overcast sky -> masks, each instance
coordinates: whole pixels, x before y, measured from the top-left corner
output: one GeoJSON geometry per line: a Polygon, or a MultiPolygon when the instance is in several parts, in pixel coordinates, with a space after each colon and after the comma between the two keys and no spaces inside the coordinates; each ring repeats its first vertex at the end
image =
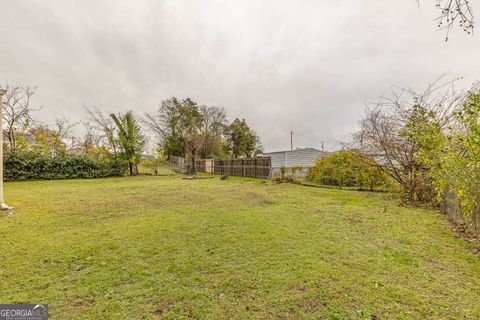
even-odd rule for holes
{"type": "MultiPolygon", "coordinates": [[[[245,118],[260,136],[266,149],[270,151],[290,148],[289,135],[290,130],[318,140],[325,140],[327,148],[334,148],[333,142],[348,139],[364,109],[366,99],[376,97],[394,86],[409,86],[420,89],[443,72],[453,77],[463,76],[465,86],[480,77],[480,37],[454,32],[445,43],[445,33],[436,29],[433,19],[438,15],[434,0],[423,0],[419,8],[414,0],[391,1],[371,0],[254,1],[110,0],[0,0],[0,81],[23,85],[39,85],[32,104],[45,106],[35,116],[44,121],[51,121],[61,114],[77,120],[86,118],[81,105],[100,105],[109,110],[122,111],[132,109],[139,115],[156,109],[161,100],[172,96],[189,97],[201,104],[222,106],[226,108],[230,119],[245,118]]],[[[320,147],[320,142],[295,135],[294,147],[320,147]]],[[[480,2],[474,12],[480,17],[480,2]]]]}

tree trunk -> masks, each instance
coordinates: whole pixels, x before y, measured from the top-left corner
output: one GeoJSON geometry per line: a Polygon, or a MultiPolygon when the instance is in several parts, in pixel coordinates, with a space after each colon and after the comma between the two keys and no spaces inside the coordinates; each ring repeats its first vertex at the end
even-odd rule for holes
{"type": "Polygon", "coordinates": [[[136,163],[129,162],[130,176],[137,176],[139,175],[138,171],[138,167],[136,163]]]}
{"type": "Polygon", "coordinates": [[[195,161],[196,148],[191,148],[187,154],[187,172],[186,170],[187,175],[192,175],[196,174],[195,161]]]}
{"type": "MultiPolygon", "coordinates": [[[[15,137],[13,129],[10,129],[8,135],[9,135],[10,151],[11,154],[15,154],[16,152],[16,144],[15,137]]],[[[11,125],[11,128],[13,128],[13,125],[11,125]]]]}

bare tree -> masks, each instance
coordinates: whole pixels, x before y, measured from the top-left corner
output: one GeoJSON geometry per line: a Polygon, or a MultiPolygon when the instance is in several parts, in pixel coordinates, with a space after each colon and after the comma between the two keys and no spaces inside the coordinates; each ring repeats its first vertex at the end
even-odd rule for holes
{"type": "Polygon", "coordinates": [[[78,145],[75,138],[72,133],[73,128],[78,125],[78,122],[72,122],[69,117],[68,119],[65,115],[60,117],[55,118],[55,131],[58,133],[60,141],[64,142],[66,146],[67,151],[71,150],[78,146],[78,145]]]}
{"type": "Polygon", "coordinates": [[[163,101],[157,113],[151,113],[145,112],[144,117],[142,121],[156,136],[157,134],[159,141],[163,141],[169,133],[168,132],[169,127],[167,122],[162,111],[164,106],[168,100],[167,101],[163,101]]]}
{"type": "Polygon", "coordinates": [[[99,146],[102,139],[102,138],[98,133],[98,129],[93,125],[91,123],[82,121],[82,123],[86,130],[83,141],[80,144],[81,148],[82,148],[84,153],[86,154],[91,153],[91,151],[99,146]]]}
{"type": "Polygon", "coordinates": [[[95,124],[94,126],[99,130],[103,132],[104,136],[109,146],[112,150],[116,156],[119,148],[119,143],[116,137],[117,127],[112,118],[109,114],[103,111],[101,107],[95,106],[93,107],[84,107],[90,118],[95,124]]]}
{"type": "Polygon", "coordinates": [[[203,139],[202,156],[205,158],[211,158],[217,156],[218,150],[222,148],[221,141],[222,143],[222,135],[228,123],[225,109],[222,107],[211,107],[203,105],[199,107],[200,112],[203,116],[203,124],[202,133],[204,137],[203,139]]]}
{"type": "Polygon", "coordinates": [[[31,87],[27,86],[23,87],[17,86],[13,87],[7,83],[5,87],[7,92],[4,96],[4,104],[3,117],[5,125],[3,129],[3,134],[7,137],[9,144],[9,149],[11,153],[15,153],[16,149],[17,135],[20,131],[25,130],[32,124],[33,120],[30,114],[34,111],[38,111],[40,109],[35,109],[31,107],[31,97],[35,94],[36,87],[31,87]]]}
{"type": "Polygon", "coordinates": [[[357,148],[370,158],[375,159],[381,169],[402,185],[408,195],[417,198],[430,196],[429,191],[424,183],[426,169],[422,163],[418,160],[417,155],[420,149],[415,140],[408,137],[405,133],[405,129],[411,124],[413,111],[416,106],[421,106],[434,115],[441,126],[447,126],[457,109],[464,103],[466,95],[462,92],[456,92],[454,85],[455,81],[445,81],[443,75],[428,86],[425,91],[418,93],[409,88],[401,88],[393,89],[389,95],[384,95],[368,107],[365,118],[360,121],[359,125],[360,129],[354,136],[357,148]]]}

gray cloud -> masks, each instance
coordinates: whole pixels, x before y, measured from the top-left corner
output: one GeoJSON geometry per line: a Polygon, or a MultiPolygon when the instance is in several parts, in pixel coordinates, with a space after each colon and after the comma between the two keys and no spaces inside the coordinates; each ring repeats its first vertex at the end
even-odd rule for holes
{"type": "MultiPolygon", "coordinates": [[[[49,122],[62,113],[76,119],[86,118],[81,105],[101,105],[109,109],[122,111],[132,109],[139,113],[154,110],[160,101],[171,96],[190,97],[200,103],[227,107],[230,118],[245,118],[255,128],[268,150],[289,148],[289,133],[291,129],[305,135],[330,142],[347,139],[363,111],[365,98],[377,96],[393,85],[421,88],[442,73],[465,77],[465,85],[477,79],[480,72],[478,57],[480,46],[479,38],[454,31],[448,43],[444,42],[444,33],[436,31],[433,21],[437,13],[433,3],[423,2],[419,9],[413,1],[401,1],[356,0],[294,1],[193,1],[61,0],[0,0],[0,80],[24,84],[37,84],[39,89],[34,102],[45,106],[37,116],[49,122]]],[[[294,145],[319,147],[319,142],[298,137],[294,145]]]]}

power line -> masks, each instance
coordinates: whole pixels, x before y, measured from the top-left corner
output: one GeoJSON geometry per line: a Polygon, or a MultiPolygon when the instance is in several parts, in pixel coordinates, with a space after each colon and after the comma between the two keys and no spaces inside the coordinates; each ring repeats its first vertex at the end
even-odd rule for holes
{"type": "Polygon", "coordinates": [[[296,132],[291,132],[297,136],[298,136],[314,141],[319,142],[323,142],[326,140],[321,140],[316,138],[312,138],[296,132]]]}
{"type": "Polygon", "coordinates": [[[313,138],[303,134],[297,132],[293,132],[294,135],[298,136],[315,141],[319,142],[330,143],[341,143],[341,141],[326,140],[317,138],[313,138]]]}
{"type": "Polygon", "coordinates": [[[306,139],[320,143],[322,151],[324,151],[325,147],[325,143],[339,145],[343,144],[342,143],[341,141],[337,141],[323,140],[318,138],[314,138],[297,132],[292,131],[290,132],[291,146],[292,151],[293,149],[293,136],[297,136],[306,139]]]}

